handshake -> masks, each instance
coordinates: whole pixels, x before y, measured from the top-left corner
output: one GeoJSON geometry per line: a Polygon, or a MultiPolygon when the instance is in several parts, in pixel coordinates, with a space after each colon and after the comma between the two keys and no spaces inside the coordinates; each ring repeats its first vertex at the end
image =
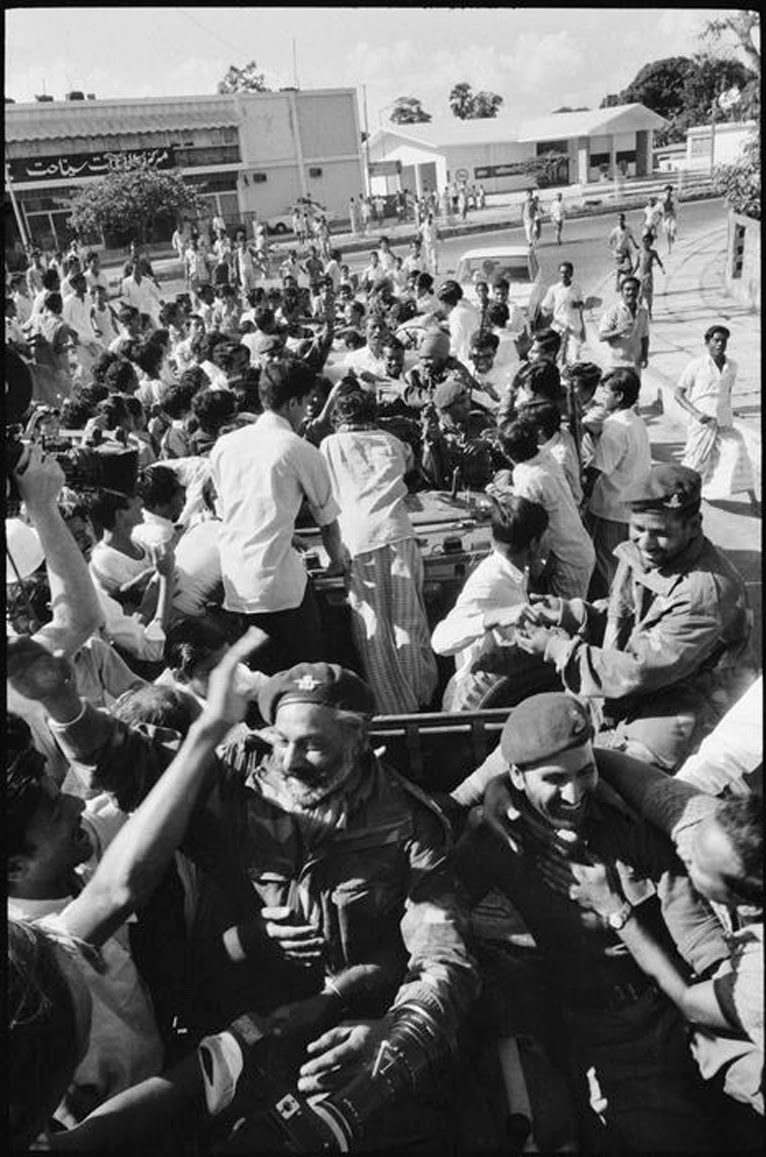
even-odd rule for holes
{"type": "Polygon", "coordinates": [[[553,596],[531,594],[529,602],[486,612],[483,619],[485,631],[491,631],[497,645],[503,647],[514,646],[530,654],[544,655],[548,641],[555,636],[569,637],[561,625],[564,608],[564,600],[553,596]]]}

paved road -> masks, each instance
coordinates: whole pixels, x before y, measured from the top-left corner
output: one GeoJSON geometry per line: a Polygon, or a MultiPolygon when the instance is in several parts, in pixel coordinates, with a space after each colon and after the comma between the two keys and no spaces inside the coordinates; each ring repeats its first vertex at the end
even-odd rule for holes
{"type": "MultiPolygon", "coordinates": [[[[565,224],[564,242],[560,247],[553,244],[550,225],[544,226],[542,243],[537,247],[544,285],[556,281],[558,265],[563,260],[573,261],[576,276],[586,295],[611,296],[613,281],[611,256],[607,248],[606,239],[616,221],[616,213],[570,220],[565,224]]],[[[440,273],[445,277],[453,273],[462,252],[469,248],[482,246],[524,244],[524,236],[521,227],[447,239],[439,247],[440,273]]],[[[704,236],[710,227],[726,222],[722,200],[716,199],[683,204],[679,216],[679,240],[693,235],[704,236]]],[[[179,262],[167,259],[154,262],[165,292],[171,296],[184,290],[179,262]]],[[[361,271],[368,262],[367,253],[349,253],[349,264],[354,271],[361,271]]],[[[638,240],[643,215],[635,211],[626,215],[638,240]]],[[[662,273],[656,275],[657,295],[662,294],[662,273]]],[[[405,254],[409,246],[394,244],[393,251],[405,254]]],[[[273,246],[279,250],[291,248],[294,244],[281,242],[273,246]]],[[[665,263],[664,241],[661,237],[658,252],[665,263]]],[[[672,254],[667,267],[672,270],[672,254]]]]}

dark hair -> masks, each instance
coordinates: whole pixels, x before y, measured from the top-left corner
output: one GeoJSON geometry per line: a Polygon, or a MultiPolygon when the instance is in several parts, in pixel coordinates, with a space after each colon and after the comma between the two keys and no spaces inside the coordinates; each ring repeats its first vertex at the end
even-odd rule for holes
{"type": "Polygon", "coordinates": [[[574,267],[572,261],[561,261],[559,264],[559,268],[566,267],[570,273],[574,274],[574,267]]]}
{"type": "Polygon", "coordinates": [[[527,418],[519,418],[503,426],[500,432],[500,439],[502,448],[507,457],[514,463],[524,462],[534,457],[538,452],[538,442],[536,426],[527,418]]]}
{"type": "Polygon", "coordinates": [[[111,715],[130,726],[145,724],[169,728],[185,736],[198,713],[196,701],[191,695],[182,690],[157,684],[144,684],[143,686],[132,688],[122,694],[111,708],[111,715]]]}
{"type": "Polygon", "coordinates": [[[333,424],[336,428],[345,423],[369,423],[374,422],[377,415],[377,404],[373,392],[360,388],[357,383],[353,388],[339,390],[333,405],[332,418],[333,424]]]}
{"type": "Polygon", "coordinates": [[[168,631],[164,653],[165,661],[169,667],[185,680],[190,680],[197,665],[230,641],[229,636],[213,621],[198,618],[187,620],[168,631]]]}
{"type": "Polygon", "coordinates": [[[534,540],[539,539],[547,528],[549,520],[546,510],[538,503],[516,495],[510,495],[500,500],[494,500],[491,526],[493,539],[508,546],[513,553],[518,553],[527,548],[534,540]]]}
{"type": "Polygon", "coordinates": [[[63,303],[61,294],[56,291],[50,291],[45,294],[42,304],[44,308],[58,315],[62,313],[63,303]]]}
{"type": "Polygon", "coordinates": [[[206,372],[199,366],[195,365],[184,371],[180,376],[178,384],[184,386],[191,388],[196,392],[198,392],[209,387],[210,383],[210,379],[206,372]]]}
{"type": "Polygon", "coordinates": [[[561,395],[560,373],[557,366],[548,362],[533,362],[522,366],[515,376],[513,385],[518,388],[524,388],[527,392],[549,401],[557,401],[561,395]]]}
{"type": "Polygon", "coordinates": [[[471,336],[470,347],[473,352],[490,352],[495,355],[499,347],[499,338],[497,335],[485,330],[477,330],[471,336]]]}
{"type": "Polygon", "coordinates": [[[98,356],[91,369],[91,373],[92,377],[95,382],[101,382],[107,369],[111,365],[120,360],[121,355],[113,351],[106,350],[98,356]]]}
{"type": "Polygon", "coordinates": [[[143,342],[132,359],[135,363],[148,377],[153,379],[157,377],[160,371],[164,354],[162,347],[151,338],[143,342]]]}
{"type": "Polygon", "coordinates": [[[561,412],[555,404],[547,402],[524,407],[522,416],[529,419],[546,441],[553,437],[561,429],[561,412]]]}
{"type": "Polygon", "coordinates": [[[510,290],[510,285],[508,280],[501,276],[495,279],[493,283],[493,288],[496,290],[501,289],[510,290]]]}
{"type": "Polygon", "coordinates": [[[41,275],[42,288],[48,292],[52,292],[58,290],[60,285],[60,277],[57,269],[50,267],[44,271],[41,275]]]}
{"type": "Polygon", "coordinates": [[[716,333],[723,333],[727,340],[731,337],[730,331],[726,326],[719,324],[715,324],[708,328],[704,334],[703,340],[707,343],[716,333]]]}
{"type": "Polygon", "coordinates": [[[275,315],[273,310],[267,305],[258,305],[254,311],[254,322],[258,330],[269,334],[273,331],[275,320],[275,315]]]}
{"type": "Polygon", "coordinates": [[[262,370],[259,386],[260,397],[265,410],[280,410],[292,400],[301,400],[314,391],[316,379],[315,372],[305,363],[291,359],[283,358],[268,363],[262,370]]]}
{"type": "Polygon", "coordinates": [[[577,362],[567,367],[562,371],[562,375],[573,383],[580,381],[588,390],[595,391],[601,380],[603,371],[601,367],[594,363],[586,362],[577,362]]]}
{"type": "Polygon", "coordinates": [[[744,904],[763,904],[763,826],[762,799],[756,795],[726,799],[720,802],[713,817],[728,837],[741,864],[741,871],[735,879],[725,877],[726,886],[744,904]]]}
{"type": "Polygon", "coordinates": [[[236,397],[230,389],[206,389],[196,394],[192,402],[192,410],[203,432],[212,436],[217,436],[223,426],[230,422],[237,414],[237,404],[236,397]]]}
{"type": "Polygon", "coordinates": [[[510,316],[508,306],[500,302],[491,302],[488,307],[486,315],[488,323],[503,329],[507,324],[510,316]]]}
{"type": "Polygon", "coordinates": [[[537,331],[533,336],[533,341],[544,349],[555,356],[560,350],[562,338],[560,333],[550,328],[546,328],[537,331]]]}
{"type": "Polygon", "coordinates": [[[621,291],[628,283],[633,283],[640,288],[641,283],[639,278],[632,275],[630,275],[623,278],[621,284],[621,291]]]}
{"type": "Polygon", "coordinates": [[[162,401],[162,410],[169,418],[178,420],[191,412],[193,399],[198,391],[196,386],[188,382],[180,381],[169,388],[162,401]]]}
{"type": "Polygon", "coordinates": [[[102,380],[110,394],[118,392],[122,393],[133,392],[137,387],[137,377],[135,367],[127,357],[120,357],[115,361],[109,364],[102,376],[102,380]]]}
{"type": "Polygon", "coordinates": [[[116,491],[106,490],[97,490],[90,501],[90,518],[97,536],[102,538],[104,530],[112,530],[115,525],[117,514],[121,511],[127,509],[131,502],[131,497],[116,491]]]}
{"type": "Polygon", "coordinates": [[[629,409],[635,404],[639,396],[641,383],[637,373],[631,367],[619,367],[605,375],[601,384],[622,394],[622,399],[619,409],[629,409]]]}
{"type": "Polygon", "coordinates": [[[84,399],[81,393],[73,395],[69,398],[64,399],[61,405],[61,426],[65,429],[83,429],[89,420],[95,413],[95,406],[84,399]]]}
{"type": "Polygon", "coordinates": [[[218,345],[227,344],[232,340],[226,335],[218,331],[213,331],[206,334],[202,342],[200,351],[204,360],[212,360],[212,355],[218,345]]]}
{"type": "Polygon", "coordinates": [[[455,306],[463,297],[463,292],[459,283],[453,280],[448,280],[441,285],[437,295],[439,301],[446,305],[455,306]]]}
{"type": "Polygon", "coordinates": [[[143,469],[139,472],[136,488],[137,493],[142,499],[147,510],[151,512],[171,501],[182,486],[176,473],[170,468],[158,463],[143,469]]]}
{"type": "Polygon", "coordinates": [[[15,1151],[26,1150],[46,1126],[42,1113],[56,1097],[63,1097],[78,1062],[77,1022],[74,1005],[68,982],[56,957],[53,938],[33,922],[10,917],[8,924],[8,950],[7,1001],[9,1024],[8,1044],[14,1061],[9,1067],[9,1101],[11,1136],[11,1148],[15,1151]]]}
{"type": "Polygon", "coordinates": [[[422,290],[429,291],[433,288],[434,280],[430,274],[426,272],[420,272],[417,277],[416,287],[418,291],[422,290]]]}

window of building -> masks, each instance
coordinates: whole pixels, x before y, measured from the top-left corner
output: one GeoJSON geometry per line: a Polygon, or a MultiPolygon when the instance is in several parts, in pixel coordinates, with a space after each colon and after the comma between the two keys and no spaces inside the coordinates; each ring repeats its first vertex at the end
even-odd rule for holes
{"type": "Polygon", "coordinates": [[[310,167],[308,171],[309,178],[321,178],[323,173],[322,167],[310,167]]]}
{"type": "Polygon", "coordinates": [[[552,152],[568,154],[568,141],[564,138],[563,140],[545,141],[536,143],[536,155],[541,155],[552,152]]]}
{"type": "Polygon", "coordinates": [[[183,168],[202,167],[223,164],[240,163],[240,153],[239,144],[208,147],[180,148],[176,150],[175,157],[177,164],[183,168]]]}
{"type": "Polygon", "coordinates": [[[732,251],[732,262],[731,277],[734,279],[741,279],[743,272],[745,241],[746,230],[744,226],[735,223],[732,251]]]}
{"type": "Polygon", "coordinates": [[[711,149],[711,135],[694,136],[689,139],[689,150],[691,156],[709,156],[711,149]]]}

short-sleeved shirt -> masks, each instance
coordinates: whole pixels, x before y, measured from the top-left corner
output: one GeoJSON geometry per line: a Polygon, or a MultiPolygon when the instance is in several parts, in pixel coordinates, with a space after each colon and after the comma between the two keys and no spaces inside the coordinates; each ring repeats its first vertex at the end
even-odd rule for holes
{"type": "Polygon", "coordinates": [[[700,411],[713,417],[720,426],[729,427],[733,424],[733,413],[731,401],[732,391],[737,372],[737,363],[727,357],[721,370],[710,355],[706,353],[692,361],[686,366],[678,382],[678,387],[689,401],[700,411]]]}
{"type": "Polygon", "coordinates": [[[531,459],[513,466],[513,493],[538,503],[547,511],[549,521],[544,540],[551,553],[563,563],[576,567],[592,566],[595,560],[594,547],[585,529],[565,475],[562,468],[548,452],[542,450],[531,459]]]}
{"type": "Polygon", "coordinates": [[[599,334],[617,329],[621,336],[606,343],[608,363],[612,368],[623,367],[639,368],[642,357],[642,340],[649,337],[649,318],[647,309],[642,303],[637,306],[634,316],[625,303],[621,301],[606,311],[602,317],[599,329],[599,334]]]}
{"type": "Polygon", "coordinates": [[[304,598],[307,577],[303,562],[292,544],[296,518],[305,497],[319,526],[330,525],[339,513],[326,463],[317,449],[295,434],[286,419],[269,410],[253,424],[219,438],[211,453],[211,474],[218,496],[222,523],[219,540],[224,589],[224,605],[227,610],[246,614],[271,613],[298,607],[304,598]]]}
{"type": "Polygon", "coordinates": [[[114,595],[120,587],[138,577],[151,566],[151,560],[142,545],[141,549],[145,552],[141,558],[135,559],[101,542],[92,549],[90,565],[91,574],[99,585],[110,595],[114,595]]]}
{"type": "Polygon", "coordinates": [[[415,536],[404,502],[407,490],[404,478],[408,462],[404,444],[393,435],[382,430],[360,431],[339,431],[324,439],[320,448],[329,468],[335,498],[340,508],[339,522],[342,538],[352,557],[415,536]]]}
{"type": "Polygon", "coordinates": [[[554,284],[548,290],[542,302],[542,310],[552,314],[551,328],[562,333],[572,329],[579,332],[582,327],[581,307],[584,300],[583,292],[579,284],[573,281],[569,286],[565,286],[561,283],[554,284]]]}
{"type": "Polygon", "coordinates": [[[622,500],[622,496],[630,485],[644,477],[651,467],[651,454],[648,433],[644,422],[635,408],[612,412],[606,419],[596,446],[592,464],[600,473],[593,490],[589,505],[590,512],[605,520],[623,523],[630,522],[630,509],[622,500]]]}

